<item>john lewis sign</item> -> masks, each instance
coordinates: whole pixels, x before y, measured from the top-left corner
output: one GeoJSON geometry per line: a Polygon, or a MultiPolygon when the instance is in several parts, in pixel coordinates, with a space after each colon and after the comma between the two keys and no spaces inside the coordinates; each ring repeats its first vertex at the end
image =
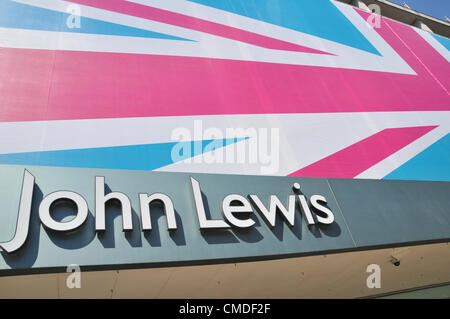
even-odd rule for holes
{"type": "MultiPolygon", "coordinates": [[[[334,222],[334,214],[326,205],[328,200],[322,195],[312,195],[308,202],[306,195],[300,194],[300,184],[296,181],[291,188],[297,195],[287,194],[287,206],[274,193],[269,196],[268,204],[264,203],[257,194],[249,194],[245,197],[239,194],[230,194],[225,196],[221,206],[224,219],[208,219],[205,209],[205,204],[199,182],[195,178],[190,177],[190,184],[197,218],[200,230],[228,229],[232,227],[243,228],[253,227],[256,222],[248,216],[244,218],[238,217],[244,214],[252,214],[254,209],[259,212],[261,216],[271,228],[275,227],[277,214],[283,217],[290,226],[294,227],[296,220],[295,216],[297,208],[303,212],[307,225],[323,224],[327,225],[334,222]]],[[[151,212],[151,204],[161,204],[165,214],[169,231],[177,231],[177,225],[174,206],[171,196],[159,192],[151,194],[146,193],[128,194],[116,191],[105,194],[105,176],[95,176],[95,232],[103,232],[106,228],[106,204],[110,201],[116,201],[120,204],[122,215],[122,228],[124,232],[133,230],[133,222],[130,195],[138,195],[142,231],[152,231],[151,212]]],[[[45,196],[39,204],[39,219],[43,226],[52,231],[61,232],[72,232],[78,229],[86,222],[88,215],[88,205],[86,199],[77,192],[65,190],[57,190],[45,196]],[[51,215],[52,205],[70,202],[75,205],[75,217],[69,221],[64,222],[55,220],[51,215]]],[[[16,231],[13,239],[8,242],[0,243],[0,247],[8,253],[15,252],[23,246],[28,236],[33,195],[36,177],[25,168],[22,184],[16,231]]]]}

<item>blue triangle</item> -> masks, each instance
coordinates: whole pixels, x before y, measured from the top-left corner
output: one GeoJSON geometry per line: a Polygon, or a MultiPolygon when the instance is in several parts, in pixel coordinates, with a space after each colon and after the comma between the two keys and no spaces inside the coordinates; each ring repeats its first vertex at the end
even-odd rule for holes
{"type": "Polygon", "coordinates": [[[430,34],[439,42],[449,51],[450,51],[450,39],[445,37],[434,34],[430,34]]]}
{"type": "Polygon", "coordinates": [[[328,0],[260,0],[256,1],[236,0],[189,0],[191,1],[258,20],[284,27],[323,38],[362,50],[375,54],[381,55],[375,48],[343,14],[328,0]]]}
{"type": "Polygon", "coordinates": [[[122,25],[84,17],[81,17],[80,28],[68,28],[67,21],[71,14],[51,10],[15,2],[8,0],[0,0],[0,27],[26,29],[46,31],[67,32],[93,34],[124,36],[134,37],[153,38],[175,40],[192,41],[190,40],[169,35],[122,25]]]}
{"type": "Polygon", "coordinates": [[[237,138],[235,139],[226,139],[164,143],[137,145],[109,147],[65,150],[34,152],[4,154],[0,154],[0,164],[6,164],[44,166],[75,167],[92,168],[119,169],[142,170],[153,170],[173,163],[182,160],[247,139],[248,138],[237,138]],[[190,152],[181,156],[176,161],[172,157],[172,151],[176,145],[180,146],[184,149],[190,150],[190,152]]]}
{"type": "Polygon", "coordinates": [[[409,180],[432,181],[450,181],[450,134],[447,135],[426,149],[386,176],[383,179],[396,180],[409,180]]]}

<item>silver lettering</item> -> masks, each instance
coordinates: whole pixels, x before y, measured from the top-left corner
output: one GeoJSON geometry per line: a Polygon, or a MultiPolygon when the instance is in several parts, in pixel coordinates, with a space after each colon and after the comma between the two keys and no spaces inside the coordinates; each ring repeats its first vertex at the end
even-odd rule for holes
{"type": "Polygon", "coordinates": [[[23,178],[21,195],[17,222],[15,235],[11,241],[3,243],[0,243],[1,248],[8,253],[14,252],[23,246],[28,236],[29,227],[31,212],[31,208],[35,177],[29,172],[25,169],[23,178]]]}

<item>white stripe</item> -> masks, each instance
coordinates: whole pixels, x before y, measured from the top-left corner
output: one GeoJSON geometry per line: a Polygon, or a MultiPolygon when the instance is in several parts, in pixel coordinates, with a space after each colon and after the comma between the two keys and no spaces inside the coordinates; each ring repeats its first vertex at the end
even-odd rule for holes
{"type": "MultiPolygon", "coordinates": [[[[392,128],[441,125],[443,131],[449,132],[450,111],[438,112],[395,112],[361,113],[297,114],[267,115],[253,116],[246,118],[242,116],[236,116],[232,119],[227,116],[227,123],[236,127],[280,127],[280,169],[276,175],[285,176],[339,151],[387,128],[392,128]]],[[[216,164],[177,163],[158,169],[162,171],[179,171],[213,173],[234,174],[246,174],[257,175],[261,174],[261,164],[216,164]]],[[[208,122],[208,117],[203,117],[205,127],[213,124],[208,122]]],[[[244,143],[250,143],[247,139],[244,143]]],[[[411,153],[411,157],[416,155],[411,153]]]]}
{"type": "MultiPolygon", "coordinates": [[[[85,51],[148,54],[178,56],[214,58],[275,63],[355,69],[407,74],[415,74],[413,70],[392,50],[376,37],[374,38],[379,50],[385,56],[379,56],[320,38],[255,20],[235,15],[208,7],[208,16],[213,12],[213,19],[230,19],[228,24],[233,25],[233,21],[238,21],[242,29],[256,26],[261,30],[257,33],[336,54],[337,56],[267,49],[260,47],[200,32],[99,9],[85,6],[81,6],[81,11],[84,16],[95,19],[116,23],[194,40],[197,42],[183,41],[83,34],[26,30],[0,29],[1,46],[6,47],[38,49],[85,51]]],[[[63,12],[70,3],[65,1],[37,0],[15,0],[20,2],[63,12]]],[[[183,13],[182,9],[195,4],[182,1],[149,1],[145,3],[166,9],[178,8],[175,12],[183,13]]],[[[203,10],[195,11],[196,15],[203,17],[205,6],[200,6],[203,10]]]]}
{"type": "MultiPolygon", "coordinates": [[[[280,136],[280,169],[276,175],[287,175],[332,154],[380,131],[387,128],[437,125],[442,126],[426,135],[434,136],[436,131],[449,133],[450,111],[437,112],[398,112],[299,114],[225,115],[133,118],[53,121],[11,122],[0,123],[0,153],[10,153],[102,147],[172,142],[171,133],[176,127],[184,127],[193,132],[194,120],[202,120],[203,128],[217,128],[223,132],[228,128],[266,128],[279,128],[280,136]]],[[[263,164],[196,164],[176,163],[160,170],[243,174],[260,174],[263,164]]],[[[385,175],[381,168],[378,174],[374,167],[372,174],[370,169],[359,177],[366,178],[378,178],[385,175]]],[[[410,158],[422,150],[419,144],[417,148],[413,147],[414,152],[405,153],[404,158],[410,158]]],[[[393,169],[398,166],[380,163],[379,167],[387,165],[393,169]]],[[[396,159],[397,163],[403,163],[405,160],[396,159]]],[[[249,144],[248,140],[240,143],[249,144]]]]}

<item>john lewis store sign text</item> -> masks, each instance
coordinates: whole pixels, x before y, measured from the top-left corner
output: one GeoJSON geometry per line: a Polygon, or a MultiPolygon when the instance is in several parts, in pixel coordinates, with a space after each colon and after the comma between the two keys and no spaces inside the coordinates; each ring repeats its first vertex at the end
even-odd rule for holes
{"type": "MultiPolygon", "coordinates": [[[[255,209],[270,228],[276,227],[277,215],[281,216],[290,227],[294,227],[298,220],[297,214],[302,214],[308,226],[319,224],[328,225],[334,222],[334,214],[327,206],[327,200],[323,195],[314,194],[308,198],[301,192],[300,184],[296,182],[292,184],[291,194],[286,194],[287,202],[272,193],[267,199],[254,194],[240,194],[234,193],[225,195],[221,203],[222,219],[213,219],[208,216],[204,196],[198,180],[190,175],[189,180],[191,192],[191,197],[195,207],[196,216],[190,216],[197,219],[200,230],[221,230],[233,228],[241,229],[255,227],[256,221],[251,216],[255,209]]],[[[162,205],[169,231],[176,232],[178,228],[174,204],[170,196],[161,192],[130,194],[117,191],[105,192],[105,176],[96,176],[93,181],[95,194],[95,232],[102,232],[106,230],[107,203],[113,201],[120,203],[122,219],[122,230],[129,233],[138,225],[133,225],[132,208],[130,196],[138,196],[141,230],[147,232],[152,231],[152,208],[155,204],[162,205]]],[[[73,232],[82,227],[88,218],[89,210],[87,201],[82,195],[74,191],[66,190],[56,190],[42,198],[39,204],[39,220],[46,229],[57,232],[73,232]],[[76,208],[75,217],[65,222],[55,220],[52,216],[52,209],[57,203],[74,203],[76,208]]],[[[24,170],[15,236],[11,240],[0,244],[1,248],[8,253],[17,252],[25,243],[29,235],[31,211],[36,177],[27,170],[24,170]]],[[[177,209],[183,210],[184,206],[177,209]]]]}

